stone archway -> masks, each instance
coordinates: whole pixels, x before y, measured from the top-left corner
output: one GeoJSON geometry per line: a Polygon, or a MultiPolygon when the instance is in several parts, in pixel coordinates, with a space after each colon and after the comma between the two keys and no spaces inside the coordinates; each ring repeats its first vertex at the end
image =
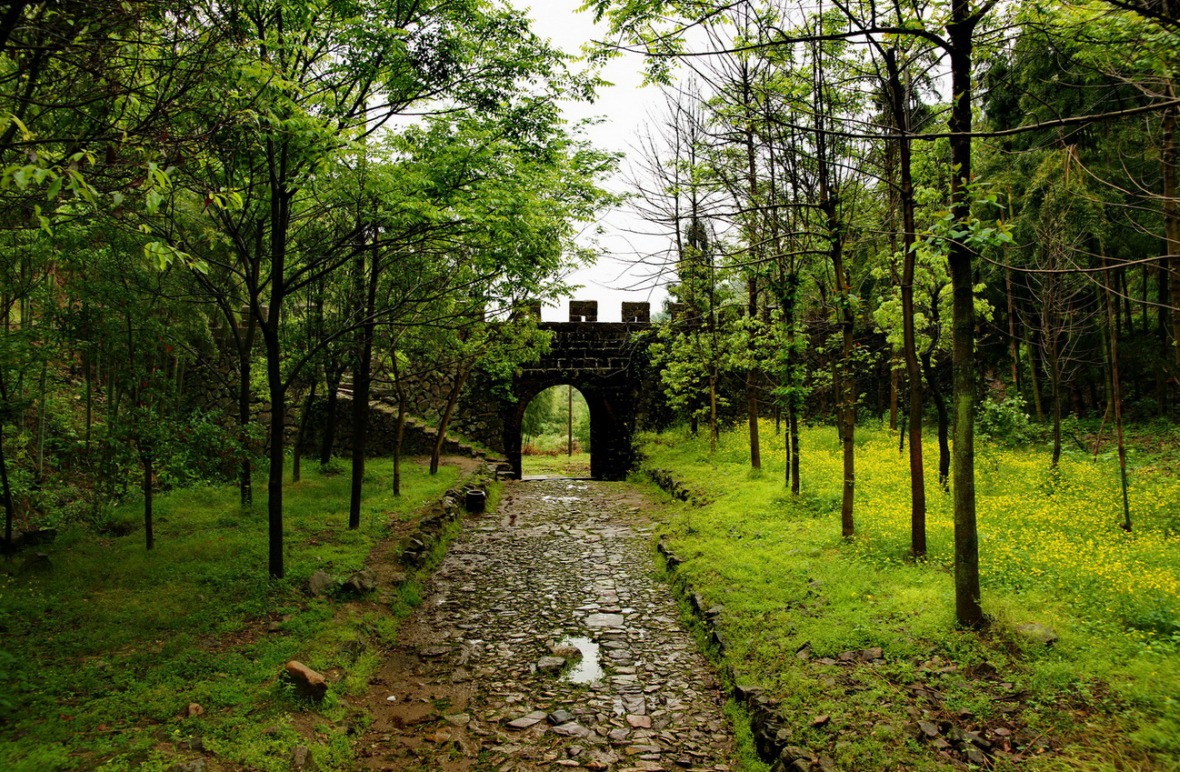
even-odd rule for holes
{"type": "MultiPolygon", "coordinates": [[[[503,403],[501,409],[504,451],[516,477],[521,475],[522,422],[527,405],[537,394],[553,386],[569,385],[579,390],[586,400],[590,415],[591,477],[603,480],[624,480],[635,461],[632,441],[637,417],[641,384],[637,372],[637,360],[642,344],[634,335],[649,326],[648,303],[623,303],[623,323],[597,323],[597,302],[591,301],[571,302],[571,321],[567,323],[541,323],[540,328],[552,332],[551,350],[539,361],[526,367],[514,380],[511,399],[503,403]]],[[[539,316],[539,305],[529,310],[539,316]]]]}

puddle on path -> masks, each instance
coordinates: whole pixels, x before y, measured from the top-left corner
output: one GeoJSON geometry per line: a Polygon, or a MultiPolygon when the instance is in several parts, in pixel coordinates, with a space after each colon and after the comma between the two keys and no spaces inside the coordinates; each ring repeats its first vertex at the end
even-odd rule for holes
{"type": "Polygon", "coordinates": [[[563,676],[563,680],[573,683],[584,684],[594,683],[602,679],[604,673],[599,661],[599,655],[600,645],[585,637],[567,637],[560,642],[559,646],[573,646],[582,652],[582,658],[563,676]]]}

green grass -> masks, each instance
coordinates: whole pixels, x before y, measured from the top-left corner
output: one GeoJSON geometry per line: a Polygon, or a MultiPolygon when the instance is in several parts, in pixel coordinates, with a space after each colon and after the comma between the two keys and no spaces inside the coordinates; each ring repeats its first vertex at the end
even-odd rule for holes
{"type": "MultiPolygon", "coordinates": [[[[764,435],[763,471],[750,471],[745,432],[724,435],[713,457],[706,441],[678,432],[644,438],[648,465],[668,469],[710,504],[699,508],[670,501],[664,534],[686,563],[681,570],[710,603],[725,604],[724,631],[732,642],[725,656],[741,681],[761,685],[784,702],[792,743],[829,754],[841,768],[946,769],[950,762],[916,739],[915,720],[951,720],[959,724],[1044,733],[1065,746],[1021,763],[1044,769],[1180,769],[1180,663],[1174,590],[1180,570],[1180,553],[1173,526],[1179,481],[1163,471],[1137,470],[1132,497],[1138,528],[1130,538],[1117,528],[1116,470],[1107,462],[1068,457],[1057,474],[1048,474],[1048,457],[1038,448],[1007,450],[987,446],[980,451],[979,499],[984,605],[997,622],[982,636],[955,629],[950,571],[951,529],[949,498],[933,482],[929,485],[931,556],[926,564],[907,563],[909,498],[905,456],[898,457],[896,434],[858,428],[857,537],[849,543],[839,539],[840,459],[834,429],[806,429],[803,438],[803,497],[794,498],[783,486],[781,443],[769,425],[764,435]],[[817,660],[875,646],[883,647],[886,661],[877,667],[820,664],[817,660]],[[1054,629],[1062,639],[1052,647],[1032,643],[1013,631],[1022,622],[1040,622],[1054,629]],[[940,694],[939,706],[912,696],[916,684],[940,694]],[[831,721],[817,728],[812,721],[826,714],[831,721]],[[811,659],[795,656],[806,643],[811,659]]],[[[926,461],[936,460],[936,448],[928,447],[926,461]]]]}
{"type": "Polygon", "coordinates": [[[309,471],[285,493],[286,579],[270,581],[266,574],[266,509],[264,480],[257,481],[255,507],[243,511],[233,485],[181,490],[156,498],[156,549],[144,550],[139,504],[127,504],[111,517],[132,531],[121,537],[99,537],[86,530],[67,531],[46,548],[54,565],[49,573],[15,576],[15,560],[0,575],[0,679],[5,687],[0,693],[0,768],[12,772],[96,769],[161,771],[175,760],[176,743],[196,737],[225,762],[261,770],[286,770],[294,745],[313,746],[320,769],[337,769],[351,758],[338,694],[360,694],[377,662],[371,647],[392,642],[397,620],[419,601],[417,584],[409,581],[392,601],[392,614],[310,597],[303,590],[304,581],[317,569],[341,576],[360,568],[375,543],[389,533],[391,523],[406,519],[458,481],[458,470],[445,467],[432,479],[421,464],[403,465],[403,498],[391,496],[389,462],[370,462],[360,530],[347,531],[348,475],[309,471]],[[318,728],[297,727],[294,718],[308,709],[276,678],[287,660],[297,658],[321,672],[340,666],[345,674],[317,715],[318,728]],[[367,638],[371,649],[354,659],[343,652],[347,640],[367,638]],[[189,703],[199,703],[205,714],[182,719],[189,703]]]}
{"type": "Polygon", "coordinates": [[[590,473],[590,453],[575,452],[572,456],[562,452],[555,455],[522,455],[522,475],[547,475],[577,477],[588,477],[590,473]]]}

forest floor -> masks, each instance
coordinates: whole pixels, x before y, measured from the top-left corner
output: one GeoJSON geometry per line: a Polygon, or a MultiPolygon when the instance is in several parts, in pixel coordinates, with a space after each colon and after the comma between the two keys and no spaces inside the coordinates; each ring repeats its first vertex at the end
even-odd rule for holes
{"type": "Polygon", "coordinates": [[[286,487],[285,512],[287,577],[279,582],[267,579],[265,479],[256,479],[254,507],[242,509],[235,485],[177,490],[156,498],[156,547],[146,552],[139,504],[130,501],[97,529],[66,529],[53,543],[35,548],[47,554],[49,567],[19,574],[26,552],[0,565],[0,765],[6,772],[51,772],[94,769],[162,772],[179,761],[216,757],[215,768],[289,772],[296,747],[309,747],[321,769],[332,769],[352,760],[348,700],[368,691],[368,678],[381,661],[376,651],[395,640],[398,624],[420,600],[420,582],[411,574],[397,588],[362,597],[308,593],[308,576],[320,570],[340,579],[363,567],[370,555],[405,537],[423,506],[432,503],[474,467],[472,459],[445,459],[438,476],[430,476],[423,460],[407,460],[403,466],[403,497],[391,495],[391,463],[380,459],[368,465],[360,530],[347,530],[349,477],[335,468],[324,474],[310,464],[301,481],[286,487]],[[316,713],[279,676],[290,659],[298,659],[337,682],[316,713]]]}
{"type": "Polygon", "coordinates": [[[748,435],[741,430],[723,435],[714,454],[705,439],[677,432],[645,437],[646,466],[669,472],[690,495],[689,503],[668,499],[661,534],[684,563],[677,570],[709,604],[723,604],[724,662],[741,682],[761,687],[781,704],[791,745],[834,759],[838,769],[913,769],[1180,770],[1180,568],[1180,484],[1167,440],[1137,444],[1129,488],[1134,531],[1123,533],[1117,466],[1106,448],[1096,458],[1075,443],[1054,472],[1044,446],[979,448],[977,473],[983,601],[993,625],[982,635],[956,629],[950,571],[953,529],[949,497],[937,484],[937,447],[926,447],[930,554],[921,564],[907,560],[910,528],[907,457],[898,453],[897,433],[857,427],[856,538],[840,539],[840,454],[834,429],[819,426],[802,432],[803,495],[792,496],[783,484],[784,451],[769,422],[763,426],[763,469],[750,470],[748,435]],[[880,658],[861,655],[880,648],[880,658]]]}

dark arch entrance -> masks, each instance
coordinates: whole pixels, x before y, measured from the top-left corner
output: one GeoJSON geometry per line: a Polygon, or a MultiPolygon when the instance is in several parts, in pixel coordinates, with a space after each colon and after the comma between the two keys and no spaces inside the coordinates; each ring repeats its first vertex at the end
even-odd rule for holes
{"type": "Polygon", "coordinates": [[[590,410],[591,475],[594,479],[624,480],[635,461],[632,442],[638,410],[640,391],[637,364],[642,344],[634,334],[648,327],[647,303],[624,303],[623,323],[597,323],[597,304],[592,301],[571,302],[571,323],[541,323],[540,328],[552,332],[551,350],[538,362],[528,366],[514,379],[512,399],[503,403],[501,409],[505,455],[517,478],[521,476],[522,421],[529,401],[549,387],[569,385],[581,392],[590,410]]]}

